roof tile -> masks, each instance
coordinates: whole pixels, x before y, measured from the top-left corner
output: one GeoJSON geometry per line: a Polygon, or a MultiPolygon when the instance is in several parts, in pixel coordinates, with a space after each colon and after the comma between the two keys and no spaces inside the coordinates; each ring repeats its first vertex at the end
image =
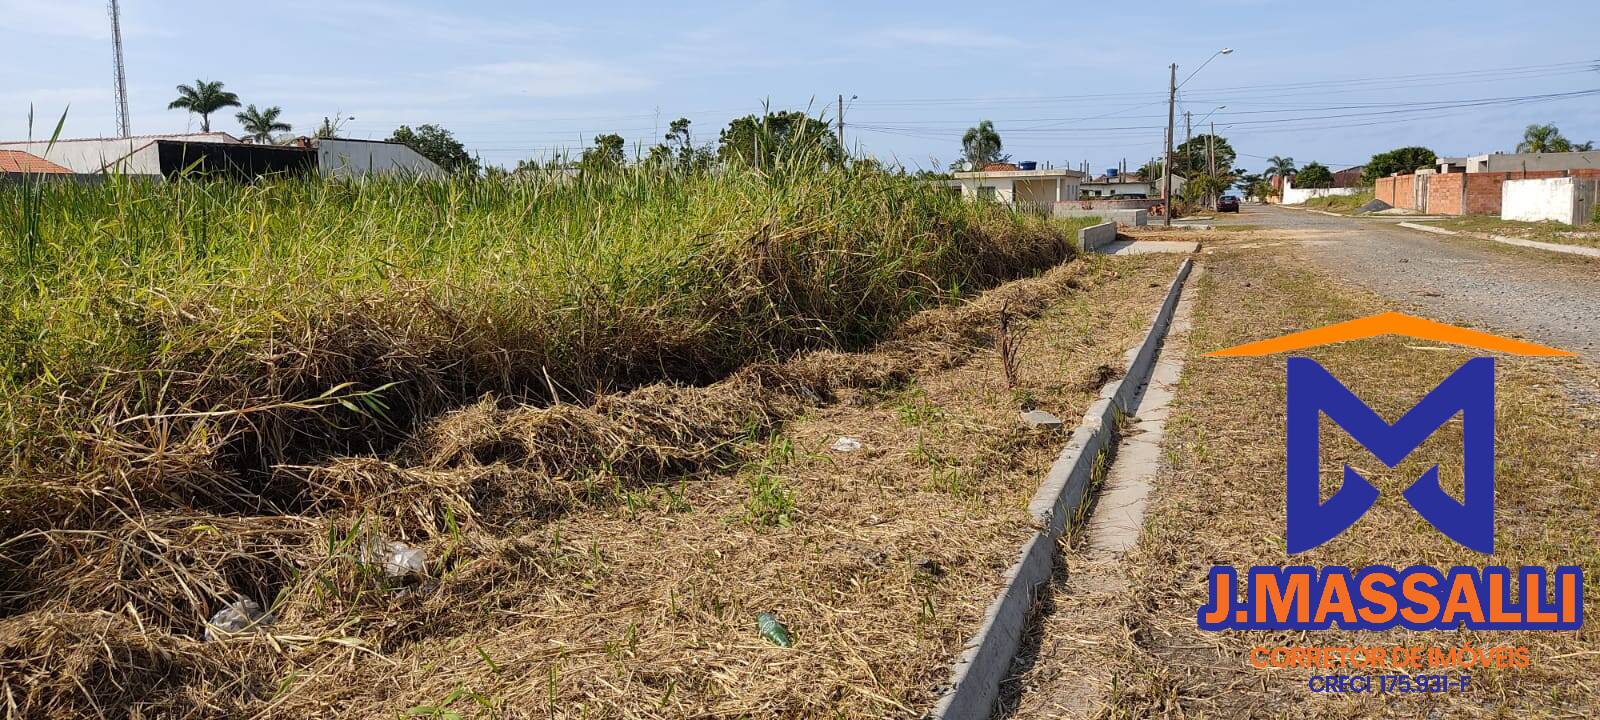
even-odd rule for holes
{"type": "Polygon", "coordinates": [[[0,173],[60,174],[72,174],[71,170],[26,152],[11,150],[0,150],[0,173]]]}

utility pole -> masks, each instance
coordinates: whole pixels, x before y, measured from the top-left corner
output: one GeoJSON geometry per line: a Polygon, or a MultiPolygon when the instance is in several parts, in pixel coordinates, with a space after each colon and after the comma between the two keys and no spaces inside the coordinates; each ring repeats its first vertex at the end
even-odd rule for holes
{"type": "Polygon", "coordinates": [[[838,94],[837,134],[838,142],[841,153],[845,153],[845,146],[844,129],[845,125],[844,114],[844,104],[842,94],[838,94]]]}
{"type": "MultiPolygon", "coordinates": [[[[1214,178],[1216,175],[1215,152],[1214,144],[1215,134],[1215,125],[1213,120],[1210,124],[1210,132],[1207,139],[1207,143],[1209,174],[1214,178]]],[[[1216,196],[1213,192],[1212,208],[1215,209],[1216,201],[1216,196]]]]}
{"type": "Polygon", "coordinates": [[[1163,203],[1164,207],[1163,226],[1170,226],[1173,213],[1172,192],[1173,160],[1173,138],[1175,126],[1176,63],[1171,63],[1170,68],[1169,95],[1169,120],[1166,138],[1164,173],[1163,203]]]}
{"type": "Polygon", "coordinates": [[[109,0],[108,12],[111,20],[113,39],[116,119],[119,136],[125,138],[131,136],[127,95],[123,48],[120,30],[120,12],[118,0],[109,0]]]}

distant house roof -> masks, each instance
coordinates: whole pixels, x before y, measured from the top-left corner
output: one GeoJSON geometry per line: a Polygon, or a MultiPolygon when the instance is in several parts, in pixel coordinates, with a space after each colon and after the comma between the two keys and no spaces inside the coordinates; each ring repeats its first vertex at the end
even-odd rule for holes
{"type": "Polygon", "coordinates": [[[987,172],[1017,171],[1019,168],[1016,164],[1007,162],[995,162],[986,164],[980,171],[987,172]]]}
{"type": "Polygon", "coordinates": [[[59,174],[72,174],[71,170],[26,152],[13,150],[0,150],[0,173],[59,174]]]}
{"type": "Polygon", "coordinates": [[[0,141],[0,145],[18,145],[40,143],[60,144],[82,142],[100,142],[130,140],[180,139],[195,141],[203,141],[233,143],[241,143],[238,138],[226,132],[218,131],[211,132],[175,133],[132,135],[125,137],[60,138],[52,141],[47,139],[0,141]]]}

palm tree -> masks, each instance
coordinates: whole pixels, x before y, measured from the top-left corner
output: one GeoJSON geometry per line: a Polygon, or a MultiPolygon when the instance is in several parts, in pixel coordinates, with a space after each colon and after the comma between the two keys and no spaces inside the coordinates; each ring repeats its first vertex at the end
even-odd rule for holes
{"type": "Polygon", "coordinates": [[[973,170],[981,170],[986,164],[1003,160],[1001,155],[1002,141],[991,120],[982,120],[977,126],[967,129],[962,138],[963,155],[973,170]]]}
{"type": "Polygon", "coordinates": [[[1273,156],[1268,159],[1268,166],[1263,175],[1268,178],[1282,178],[1286,179],[1292,177],[1296,174],[1295,160],[1291,157],[1273,156]]]}
{"type": "Polygon", "coordinates": [[[239,107],[240,102],[236,94],[224,90],[222,81],[208,81],[198,80],[194,86],[180,84],[176,87],[179,98],[169,103],[169,109],[184,109],[202,116],[202,132],[209,132],[209,114],[225,107],[239,107]]]}
{"type": "Polygon", "coordinates": [[[1567,152],[1571,150],[1571,144],[1560,132],[1554,124],[1530,124],[1525,130],[1523,141],[1516,148],[1517,153],[1534,153],[1567,152]]]}
{"type": "Polygon", "coordinates": [[[260,112],[252,103],[244,111],[237,114],[236,118],[247,133],[246,137],[257,142],[270,143],[273,139],[273,133],[291,131],[292,125],[277,120],[282,110],[277,106],[268,107],[260,112]]]}

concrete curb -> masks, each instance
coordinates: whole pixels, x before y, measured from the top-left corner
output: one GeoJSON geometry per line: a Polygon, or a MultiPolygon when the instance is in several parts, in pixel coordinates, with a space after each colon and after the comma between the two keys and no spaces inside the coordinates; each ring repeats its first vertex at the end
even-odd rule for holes
{"type": "Polygon", "coordinates": [[[1398,226],[1437,234],[1472,237],[1509,245],[1532,248],[1546,251],[1591,257],[1600,257],[1600,248],[1552,243],[1498,235],[1450,230],[1411,223],[1403,222],[1398,226]]]}
{"type": "Polygon", "coordinates": [[[1510,245],[1533,248],[1553,252],[1592,257],[1600,257],[1600,248],[1572,245],[1567,245],[1496,235],[1478,235],[1472,232],[1471,235],[1510,245]]]}
{"type": "Polygon", "coordinates": [[[1408,222],[1399,222],[1397,226],[1436,234],[1449,235],[1459,235],[1460,233],[1446,229],[1408,222]]]}
{"type": "Polygon", "coordinates": [[[1101,246],[1116,240],[1118,223],[1114,221],[1109,221],[1083,228],[1078,232],[1078,249],[1082,252],[1091,252],[1101,246]]]}
{"type": "Polygon", "coordinates": [[[930,717],[940,720],[978,720],[989,718],[1022,639],[1035,588],[1050,578],[1056,542],[1069,521],[1081,511],[1093,476],[1117,436],[1117,424],[1141,386],[1148,378],[1193,264],[1193,258],[1185,258],[1142,342],[1124,353],[1124,377],[1106,384],[1049,470],[1028,508],[1039,528],[1023,546],[1016,562],[1005,572],[1003,589],[986,611],[983,622],[952,667],[950,687],[940,699],[930,717]]]}

